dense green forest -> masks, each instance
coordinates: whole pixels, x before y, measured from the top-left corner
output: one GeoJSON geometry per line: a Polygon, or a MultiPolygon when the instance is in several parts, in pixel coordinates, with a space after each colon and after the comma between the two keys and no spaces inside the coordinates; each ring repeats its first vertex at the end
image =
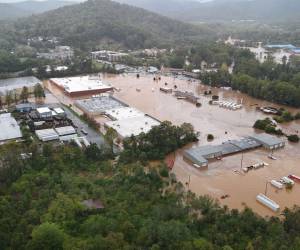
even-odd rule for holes
{"type": "Polygon", "coordinates": [[[19,144],[9,144],[0,147],[1,166],[0,171],[1,182],[0,197],[0,249],[28,249],[32,250],[49,249],[84,249],[99,250],[131,249],[172,250],[176,249],[195,250],[267,250],[277,250],[300,249],[300,212],[297,208],[285,211],[281,220],[277,218],[264,219],[256,215],[249,209],[240,212],[219,206],[215,201],[208,197],[197,197],[193,194],[185,191],[184,184],[178,183],[174,175],[169,173],[163,163],[141,165],[138,161],[126,165],[111,161],[111,155],[93,145],[84,151],[74,146],[55,146],[46,143],[42,147],[28,140],[25,145],[19,144]]]}

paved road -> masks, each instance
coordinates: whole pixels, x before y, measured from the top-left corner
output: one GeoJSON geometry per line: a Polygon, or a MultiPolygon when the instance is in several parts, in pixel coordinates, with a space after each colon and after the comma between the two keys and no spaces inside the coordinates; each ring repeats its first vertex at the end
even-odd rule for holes
{"type": "MultiPolygon", "coordinates": [[[[46,95],[53,97],[49,99],[54,100],[52,101],[54,102],[52,103],[45,104],[53,108],[59,107],[64,109],[68,118],[72,120],[75,126],[77,127],[76,130],[79,136],[85,136],[90,143],[95,143],[100,147],[102,147],[106,145],[105,139],[104,139],[103,135],[99,132],[97,132],[93,129],[85,122],[83,121],[68,108],[62,105],[59,99],[52,94],[49,90],[46,90],[46,95]],[[89,134],[86,135],[81,132],[82,128],[83,129],[89,134]]],[[[118,147],[114,147],[114,152],[119,152],[119,148],[118,147]]]]}
{"type": "Polygon", "coordinates": [[[51,103],[53,104],[48,104],[46,105],[52,108],[56,108],[58,107],[63,108],[68,118],[72,120],[75,126],[77,127],[76,130],[79,136],[85,136],[90,143],[95,143],[100,147],[104,146],[106,143],[103,137],[100,133],[95,131],[95,130],[88,126],[88,124],[83,121],[76,115],[67,108],[63,106],[59,103],[51,103]],[[82,128],[83,129],[89,134],[86,135],[81,132],[82,128]]]}
{"type": "MultiPolygon", "coordinates": [[[[68,109],[69,108],[64,107],[64,109],[67,115],[73,122],[78,128],[76,129],[79,136],[85,136],[89,142],[94,143],[96,143],[100,148],[104,146],[107,146],[106,142],[103,136],[100,132],[96,132],[95,130],[88,126],[88,124],[83,121],[77,116],[68,109]],[[84,130],[89,133],[86,135],[81,132],[81,129],[85,129],[84,130]]],[[[117,154],[120,153],[120,149],[116,146],[114,145],[113,151],[117,154]]]]}

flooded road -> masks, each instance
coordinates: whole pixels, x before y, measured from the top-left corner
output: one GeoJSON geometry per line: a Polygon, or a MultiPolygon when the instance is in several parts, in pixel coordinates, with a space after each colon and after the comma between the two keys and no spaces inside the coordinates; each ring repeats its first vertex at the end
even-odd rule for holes
{"type": "MultiPolygon", "coordinates": [[[[219,95],[221,101],[230,101],[244,104],[243,109],[235,111],[224,109],[217,106],[210,105],[211,96],[203,96],[204,91],[209,87],[201,85],[198,81],[190,82],[170,77],[162,77],[161,81],[154,81],[152,76],[142,76],[138,79],[133,75],[120,76],[105,75],[102,80],[121,90],[114,94],[117,98],[138,109],[162,121],[168,120],[175,124],[179,125],[185,122],[191,123],[200,134],[200,140],[198,145],[218,144],[231,139],[236,139],[256,133],[252,127],[255,121],[268,116],[256,110],[256,106],[266,106],[283,107],[264,101],[258,100],[234,91],[217,89],[212,89],[213,94],[219,95]],[[174,88],[175,84],[178,90],[194,92],[199,97],[202,105],[199,109],[196,105],[183,100],[176,99],[173,95],[161,92],[158,88],[163,87],[174,88]],[[211,142],[207,142],[207,134],[213,134],[216,138],[211,142]]],[[[181,182],[185,185],[190,179],[189,189],[199,195],[207,194],[219,200],[221,204],[234,208],[242,209],[246,205],[261,215],[274,215],[274,213],[256,202],[256,194],[264,193],[267,181],[280,178],[290,174],[300,175],[300,144],[287,143],[285,148],[275,152],[276,160],[270,160],[268,156],[270,152],[264,149],[260,149],[244,153],[242,165],[246,166],[263,161],[269,163],[267,167],[251,171],[246,174],[239,174],[233,171],[241,169],[242,154],[238,154],[224,158],[220,161],[211,162],[206,169],[199,170],[184,161],[180,149],[176,154],[176,159],[173,171],[181,182]],[[226,200],[219,199],[224,195],[230,195],[226,200]]],[[[278,191],[268,184],[267,195],[279,204],[282,208],[291,207],[295,204],[300,205],[300,184],[296,183],[292,190],[288,191],[284,190],[278,191]]],[[[300,130],[300,121],[282,125],[284,131],[290,133],[300,130]]],[[[288,108],[291,112],[296,112],[296,109],[288,108]]]]}

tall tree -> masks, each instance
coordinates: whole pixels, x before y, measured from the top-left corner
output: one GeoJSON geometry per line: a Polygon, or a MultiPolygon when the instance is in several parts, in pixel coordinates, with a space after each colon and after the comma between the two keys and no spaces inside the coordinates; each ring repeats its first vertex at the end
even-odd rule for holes
{"type": "Polygon", "coordinates": [[[34,94],[35,98],[41,98],[45,97],[45,93],[43,88],[41,84],[36,84],[34,88],[34,94]]]}
{"type": "Polygon", "coordinates": [[[7,91],[5,97],[5,102],[7,106],[8,107],[9,107],[13,100],[12,93],[11,91],[7,91]]]}
{"type": "Polygon", "coordinates": [[[25,86],[24,86],[20,95],[20,98],[22,102],[27,102],[28,101],[29,93],[28,88],[25,86]]]}

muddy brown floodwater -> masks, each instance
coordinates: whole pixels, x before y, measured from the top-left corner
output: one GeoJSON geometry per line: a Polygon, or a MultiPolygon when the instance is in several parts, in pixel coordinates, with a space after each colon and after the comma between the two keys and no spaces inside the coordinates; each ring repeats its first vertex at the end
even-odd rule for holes
{"type": "MultiPolygon", "coordinates": [[[[120,90],[113,95],[121,100],[162,121],[168,120],[175,124],[179,125],[185,122],[191,123],[197,131],[201,133],[198,145],[219,144],[227,140],[240,138],[255,133],[252,127],[255,121],[268,116],[256,110],[256,106],[269,106],[282,107],[268,102],[255,99],[238,92],[218,89],[212,89],[213,93],[220,96],[220,100],[242,102],[244,106],[241,110],[234,111],[228,110],[215,106],[209,105],[210,96],[206,97],[202,94],[208,87],[201,84],[197,81],[189,82],[187,80],[164,76],[158,82],[153,80],[153,76],[142,76],[138,79],[133,75],[122,75],[116,76],[104,75],[102,79],[120,90]],[[161,92],[159,88],[164,87],[166,82],[171,89],[176,85],[178,90],[194,92],[199,97],[203,107],[198,108],[193,104],[183,100],[177,100],[173,95],[161,92]],[[207,134],[213,134],[216,138],[211,142],[207,142],[207,134]]],[[[242,154],[238,154],[224,158],[220,161],[216,161],[209,164],[208,168],[200,170],[195,168],[183,160],[181,149],[176,153],[176,159],[173,170],[179,180],[185,185],[191,180],[187,188],[199,195],[208,195],[219,200],[220,204],[233,208],[242,209],[246,206],[250,207],[260,215],[275,215],[273,212],[256,202],[256,194],[265,192],[266,181],[277,179],[290,174],[300,175],[300,144],[287,143],[286,147],[274,153],[277,160],[272,160],[268,158],[269,151],[262,149],[254,150],[243,154],[243,166],[263,161],[269,163],[269,166],[243,174],[238,174],[233,170],[240,170],[242,154]],[[230,195],[226,200],[219,199],[224,195],[230,195]]],[[[281,208],[291,207],[295,204],[300,205],[300,184],[296,183],[291,191],[284,190],[278,191],[269,185],[267,191],[267,195],[279,204],[281,208]]],[[[285,132],[294,133],[300,129],[300,122],[292,122],[281,127],[285,132]]],[[[284,107],[295,113],[296,109],[284,107]]]]}

